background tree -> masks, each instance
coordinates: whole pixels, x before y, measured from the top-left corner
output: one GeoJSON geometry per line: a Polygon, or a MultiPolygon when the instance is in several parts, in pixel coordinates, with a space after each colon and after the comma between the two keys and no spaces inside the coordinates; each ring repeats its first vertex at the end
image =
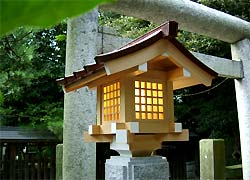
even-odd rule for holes
{"type": "Polygon", "coordinates": [[[60,87],[56,84],[55,79],[64,75],[66,24],[62,23],[50,29],[38,30],[30,29],[21,27],[13,33],[6,36],[0,39],[0,82],[0,90],[2,97],[0,111],[0,121],[1,125],[10,126],[26,126],[36,128],[45,128],[52,131],[62,138],[62,126],[63,104],[63,93],[60,87]]]}

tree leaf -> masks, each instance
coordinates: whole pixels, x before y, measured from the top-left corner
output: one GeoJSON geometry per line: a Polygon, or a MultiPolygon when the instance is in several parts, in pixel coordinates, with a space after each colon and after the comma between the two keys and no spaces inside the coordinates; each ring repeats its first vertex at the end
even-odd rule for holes
{"type": "Polygon", "coordinates": [[[20,26],[31,26],[48,27],[54,25],[65,18],[75,16],[90,10],[99,4],[107,2],[112,2],[115,0],[56,0],[0,0],[0,36],[1,36],[12,30],[20,26]]]}
{"type": "Polygon", "coordinates": [[[2,92],[0,90],[0,107],[2,105],[4,101],[4,97],[2,92]]]}

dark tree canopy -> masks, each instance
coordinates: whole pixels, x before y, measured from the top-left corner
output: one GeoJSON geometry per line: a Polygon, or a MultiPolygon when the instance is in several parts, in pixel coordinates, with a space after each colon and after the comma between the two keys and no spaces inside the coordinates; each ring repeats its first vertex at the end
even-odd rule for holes
{"type": "Polygon", "coordinates": [[[63,75],[64,73],[66,24],[62,23],[50,29],[38,30],[20,27],[14,32],[0,39],[0,90],[1,94],[0,113],[0,120],[1,125],[10,126],[27,126],[35,128],[44,128],[52,130],[61,138],[62,130],[63,94],[61,88],[56,84],[55,79],[63,75]]]}

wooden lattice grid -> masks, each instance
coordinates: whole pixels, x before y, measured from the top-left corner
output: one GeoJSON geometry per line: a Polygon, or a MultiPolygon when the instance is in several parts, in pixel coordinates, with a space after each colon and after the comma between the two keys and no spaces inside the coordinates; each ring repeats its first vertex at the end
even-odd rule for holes
{"type": "Polygon", "coordinates": [[[103,86],[103,117],[104,121],[116,121],[120,119],[120,82],[117,82],[103,86]]]}
{"type": "Polygon", "coordinates": [[[163,96],[164,93],[163,88],[163,83],[157,82],[149,82],[136,80],[135,83],[135,116],[136,120],[162,120],[164,119],[163,96]]]}

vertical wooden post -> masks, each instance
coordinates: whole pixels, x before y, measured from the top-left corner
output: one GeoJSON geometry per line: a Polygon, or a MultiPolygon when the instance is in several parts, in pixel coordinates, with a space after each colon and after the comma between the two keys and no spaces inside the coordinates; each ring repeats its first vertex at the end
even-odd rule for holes
{"type": "Polygon", "coordinates": [[[55,164],[56,160],[56,144],[52,144],[50,147],[52,150],[52,156],[51,156],[49,161],[48,160],[47,163],[50,162],[50,176],[49,174],[50,180],[54,180],[56,175],[55,172],[56,174],[56,162],[55,164]]]}
{"type": "Polygon", "coordinates": [[[17,171],[17,178],[19,179],[23,179],[23,172],[22,174],[23,170],[23,163],[24,161],[22,156],[18,156],[18,161],[17,159],[18,164],[17,169],[18,173],[17,171]]]}
{"type": "Polygon", "coordinates": [[[35,159],[34,155],[31,155],[31,179],[37,179],[36,176],[36,172],[35,163],[35,159]]]}
{"type": "Polygon", "coordinates": [[[10,159],[10,165],[9,163],[10,167],[9,172],[10,173],[9,176],[10,179],[15,179],[16,177],[16,159],[15,161],[16,155],[16,146],[13,144],[11,143],[9,144],[10,148],[10,157],[9,161],[10,159]]]}
{"type": "Polygon", "coordinates": [[[235,84],[236,94],[237,104],[239,123],[241,146],[243,177],[244,180],[250,179],[250,51],[250,39],[245,39],[231,45],[232,59],[235,60],[241,60],[243,65],[244,78],[235,80],[235,84]]]}
{"type": "Polygon", "coordinates": [[[173,82],[171,81],[167,81],[166,84],[166,92],[165,90],[166,94],[164,96],[164,100],[166,103],[166,105],[164,105],[164,112],[166,112],[166,119],[168,122],[168,131],[171,132],[175,131],[174,116],[174,107],[173,90],[173,82]]]}
{"type": "Polygon", "coordinates": [[[102,105],[103,107],[102,100],[102,88],[101,86],[97,86],[96,90],[97,92],[97,99],[96,108],[97,112],[95,113],[97,113],[97,117],[96,122],[97,120],[96,124],[98,125],[102,125],[102,105]]]}
{"type": "Polygon", "coordinates": [[[48,157],[45,156],[43,159],[43,165],[44,163],[43,172],[43,177],[44,179],[48,179],[48,165],[49,161],[48,157]]]}
{"type": "Polygon", "coordinates": [[[123,122],[127,121],[125,122],[133,121],[135,118],[135,114],[134,95],[134,80],[131,78],[127,77],[123,79],[122,78],[120,83],[121,87],[120,89],[121,93],[121,104],[120,102],[121,109],[120,114],[121,112],[121,119],[119,119],[123,122]]]}
{"type": "MultiPolygon", "coordinates": [[[[25,153],[24,156],[25,167],[24,165],[25,170],[24,174],[26,174],[24,176],[25,180],[31,179],[29,177],[29,154],[25,153]]],[[[27,151],[28,153],[28,150],[27,151]]]]}
{"type": "Polygon", "coordinates": [[[225,153],[224,140],[222,139],[204,139],[200,141],[200,180],[204,180],[225,179],[225,153]]]}
{"type": "MultiPolygon", "coordinates": [[[[41,166],[42,160],[41,162],[41,157],[39,156],[37,160],[37,180],[41,180],[42,179],[41,174],[41,166]]],[[[34,164],[35,166],[35,163],[34,164]]]]}

